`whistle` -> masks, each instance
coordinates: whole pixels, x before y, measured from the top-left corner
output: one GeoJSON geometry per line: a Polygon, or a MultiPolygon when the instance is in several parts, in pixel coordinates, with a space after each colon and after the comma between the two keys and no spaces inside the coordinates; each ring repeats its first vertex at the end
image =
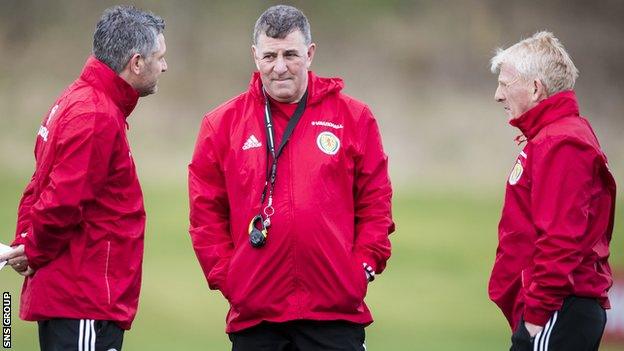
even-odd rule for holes
{"type": "Polygon", "coordinates": [[[267,236],[267,229],[264,223],[262,216],[258,214],[251,221],[249,225],[249,240],[252,247],[256,248],[260,248],[265,245],[267,236]],[[258,230],[258,222],[260,228],[258,230]]]}

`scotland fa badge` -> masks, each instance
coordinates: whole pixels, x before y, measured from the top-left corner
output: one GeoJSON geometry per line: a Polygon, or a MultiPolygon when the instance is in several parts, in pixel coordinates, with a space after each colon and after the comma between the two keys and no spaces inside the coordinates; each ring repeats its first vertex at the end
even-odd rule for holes
{"type": "Polygon", "coordinates": [[[521,177],[523,172],[523,168],[519,160],[517,162],[512,171],[509,177],[509,185],[513,185],[517,184],[521,177]]]}
{"type": "Polygon", "coordinates": [[[326,131],[319,134],[317,138],[317,145],[321,151],[329,155],[335,155],[338,151],[340,147],[340,141],[337,136],[330,132],[326,131]]]}

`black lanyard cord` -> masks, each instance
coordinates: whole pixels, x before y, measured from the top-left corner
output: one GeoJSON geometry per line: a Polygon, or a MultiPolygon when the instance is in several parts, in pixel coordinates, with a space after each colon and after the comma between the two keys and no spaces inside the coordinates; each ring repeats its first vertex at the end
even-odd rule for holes
{"type": "MultiPolygon", "coordinates": [[[[270,103],[268,95],[263,88],[263,92],[265,97],[265,107],[264,111],[267,145],[266,180],[261,199],[261,205],[264,204],[268,189],[270,197],[268,207],[272,207],[272,194],[277,174],[277,162],[284,149],[298,122],[301,118],[304,112],[307,102],[308,91],[305,92],[298,103],[295,111],[291,117],[287,125],[281,140],[279,147],[276,153],[274,135],[273,122],[270,109],[270,103]],[[273,161],[269,169],[269,157],[270,155],[273,161]]],[[[271,216],[265,212],[265,215],[271,216]]]]}

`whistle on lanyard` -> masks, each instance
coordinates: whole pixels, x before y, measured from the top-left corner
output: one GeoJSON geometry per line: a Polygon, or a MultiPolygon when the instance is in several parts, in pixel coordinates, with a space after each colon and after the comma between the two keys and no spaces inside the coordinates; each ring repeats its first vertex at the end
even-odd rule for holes
{"type": "Polygon", "coordinates": [[[252,219],[249,225],[249,240],[252,247],[256,248],[260,248],[265,245],[267,236],[267,228],[265,224],[262,216],[259,214],[252,219]]]}

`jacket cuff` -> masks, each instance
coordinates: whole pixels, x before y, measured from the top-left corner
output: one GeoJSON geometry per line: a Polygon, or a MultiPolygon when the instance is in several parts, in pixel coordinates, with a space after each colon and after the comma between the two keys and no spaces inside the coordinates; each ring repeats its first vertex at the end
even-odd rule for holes
{"type": "Polygon", "coordinates": [[[529,323],[543,327],[548,321],[551,317],[553,313],[540,309],[532,309],[525,306],[524,316],[523,318],[525,322],[529,322],[529,323]]]}
{"type": "Polygon", "coordinates": [[[378,274],[377,267],[377,263],[373,258],[373,257],[367,255],[362,252],[356,252],[355,257],[356,260],[358,264],[363,265],[365,264],[364,269],[368,271],[367,267],[365,266],[369,266],[375,274],[378,274]]]}
{"type": "Polygon", "coordinates": [[[368,282],[372,282],[375,278],[375,272],[373,268],[365,262],[363,262],[363,266],[368,282]]]}
{"type": "Polygon", "coordinates": [[[39,251],[34,242],[31,236],[24,236],[24,252],[27,258],[28,262],[28,266],[34,270],[37,270],[48,263],[49,259],[46,259],[45,255],[39,251]]]}
{"type": "Polygon", "coordinates": [[[25,245],[26,242],[27,232],[23,232],[25,233],[18,234],[10,245],[11,246],[13,247],[21,245],[25,245]]]}
{"type": "Polygon", "coordinates": [[[361,253],[356,253],[355,257],[357,265],[362,265],[364,271],[368,282],[372,282],[376,277],[376,262],[370,257],[360,252],[361,253]]]}

